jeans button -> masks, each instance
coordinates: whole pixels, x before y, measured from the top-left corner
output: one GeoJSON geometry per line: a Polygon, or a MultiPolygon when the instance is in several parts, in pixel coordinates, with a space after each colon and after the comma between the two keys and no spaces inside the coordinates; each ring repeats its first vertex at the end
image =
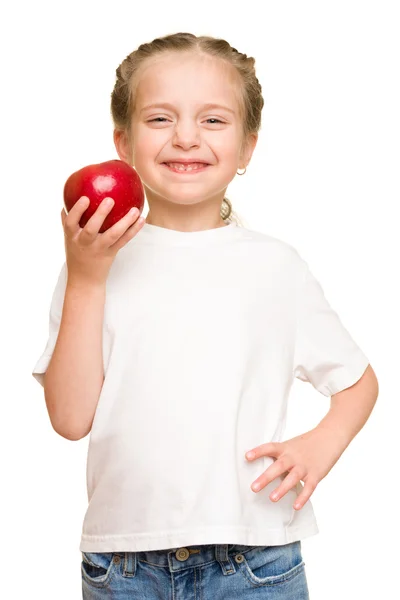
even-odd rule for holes
{"type": "Polygon", "coordinates": [[[181,548],[177,550],[175,555],[177,559],[177,560],[184,561],[188,558],[190,554],[188,549],[186,548],[181,548]]]}
{"type": "Polygon", "coordinates": [[[244,558],[242,554],[238,554],[235,556],[235,560],[238,564],[239,563],[243,562],[244,558]]]}

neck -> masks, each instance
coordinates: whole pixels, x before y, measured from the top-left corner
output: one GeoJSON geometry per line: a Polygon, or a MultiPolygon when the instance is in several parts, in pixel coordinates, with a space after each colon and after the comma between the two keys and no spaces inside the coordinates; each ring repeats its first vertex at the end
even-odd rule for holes
{"type": "Polygon", "coordinates": [[[222,218],[220,212],[225,190],[203,200],[191,203],[180,203],[171,201],[168,197],[161,197],[145,186],[147,200],[149,207],[149,211],[146,218],[146,223],[172,230],[185,232],[215,229],[220,227],[224,227],[228,224],[222,218]]]}

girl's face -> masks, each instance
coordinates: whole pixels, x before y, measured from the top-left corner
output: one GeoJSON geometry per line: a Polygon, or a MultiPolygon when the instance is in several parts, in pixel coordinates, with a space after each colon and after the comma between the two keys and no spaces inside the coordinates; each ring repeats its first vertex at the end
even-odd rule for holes
{"type": "MultiPolygon", "coordinates": [[[[142,180],[149,204],[154,200],[165,199],[176,204],[188,205],[208,200],[221,204],[227,187],[236,174],[238,168],[248,164],[257,139],[256,134],[241,154],[242,120],[239,111],[238,84],[232,72],[233,68],[225,65],[221,60],[208,56],[180,53],[159,57],[142,67],[136,91],[135,111],[132,119],[129,158],[142,180]],[[198,171],[194,169],[190,172],[176,172],[164,164],[192,159],[207,163],[206,167],[198,171]]],[[[122,157],[119,146],[116,141],[118,153],[122,157]]]]}

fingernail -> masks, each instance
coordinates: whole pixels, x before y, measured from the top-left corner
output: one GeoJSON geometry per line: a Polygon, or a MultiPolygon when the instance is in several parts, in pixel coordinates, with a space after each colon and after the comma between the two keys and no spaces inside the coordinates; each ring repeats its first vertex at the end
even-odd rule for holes
{"type": "Polygon", "coordinates": [[[252,485],[252,489],[255,491],[259,490],[260,486],[260,484],[261,483],[257,482],[252,485]]]}
{"type": "Polygon", "coordinates": [[[105,201],[105,206],[111,206],[114,202],[112,198],[106,198],[105,201]]]}
{"type": "Polygon", "coordinates": [[[255,453],[254,451],[250,451],[246,453],[246,457],[250,459],[251,459],[255,457],[255,453]]]}

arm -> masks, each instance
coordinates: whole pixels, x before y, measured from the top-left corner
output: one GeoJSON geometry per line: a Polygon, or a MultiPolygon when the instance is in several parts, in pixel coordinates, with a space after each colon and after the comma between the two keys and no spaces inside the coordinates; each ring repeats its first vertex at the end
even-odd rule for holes
{"type": "Polygon", "coordinates": [[[331,396],[331,405],[329,411],[314,429],[321,432],[330,433],[334,436],[338,444],[338,450],[342,453],[365,424],[370,415],[378,397],[379,391],[379,386],[375,373],[369,364],[362,377],[352,386],[338,393],[331,396]]]}
{"type": "Polygon", "coordinates": [[[66,260],[68,276],[63,302],[63,308],[55,347],[44,378],[44,389],[45,399],[52,426],[57,433],[70,440],[77,440],[87,435],[91,428],[104,380],[102,337],[106,291],[106,282],[110,268],[118,251],[138,233],[146,220],[139,220],[139,211],[129,212],[105,232],[100,234],[100,228],[111,209],[113,204],[104,199],[83,228],[79,227],[79,222],[89,203],[88,197],[83,196],[76,202],[67,215],[63,208],[61,215],[65,237],[66,260]]]}
{"type": "Polygon", "coordinates": [[[105,299],[105,284],[94,285],[68,281],[66,289],[60,328],[54,352],[44,378],[44,391],[47,408],[52,426],[59,435],[71,440],[81,439],[90,431],[104,379],[102,351],[102,333],[105,299]]]}
{"type": "Polygon", "coordinates": [[[296,510],[302,508],[312,494],[318,484],[329,472],[351,441],[364,425],[370,414],[378,396],[378,381],[372,368],[369,364],[362,377],[353,385],[332,396],[330,410],[315,428],[284,442],[269,442],[252,449],[254,455],[245,457],[251,460],[264,456],[271,456],[277,458],[252,485],[253,491],[259,491],[280,475],[287,475],[280,484],[270,495],[271,500],[277,501],[302,480],[306,483],[293,505],[296,510]],[[258,488],[253,487],[255,482],[260,483],[258,488]]]}

